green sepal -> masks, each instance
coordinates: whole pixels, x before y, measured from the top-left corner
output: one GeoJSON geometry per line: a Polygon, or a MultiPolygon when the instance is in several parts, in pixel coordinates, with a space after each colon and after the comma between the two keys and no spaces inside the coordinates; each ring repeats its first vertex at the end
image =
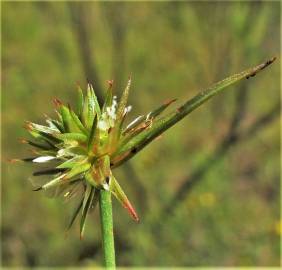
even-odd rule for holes
{"type": "Polygon", "coordinates": [[[126,116],[128,112],[125,112],[122,117],[120,121],[117,121],[117,122],[114,127],[111,131],[108,137],[108,152],[110,155],[115,152],[119,144],[118,143],[120,140],[122,133],[122,127],[125,120],[126,116]]]}
{"type": "Polygon", "coordinates": [[[67,147],[63,147],[57,152],[57,156],[61,158],[67,157],[87,155],[87,152],[83,146],[79,145],[77,141],[66,141],[68,142],[64,145],[68,145],[69,142],[74,143],[72,144],[76,143],[76,145],[67,147]]]}
{"type": "Polygon", "coordinates": [[[57,150],[53,150],[51,149],[49,150],[33,150],[33,152],[37,154],[39,156],[56,156],[57,154],[57,150]]]}
{"type": "Polygon", "coordinates": [[[150,126],[151,122],[149,121],[144,121],[143,123],[138,125],[139,126],[127,132],[127,134],[122,137],[119,141],[118,148],[122,147],[124,145],[130,141],[131,139],[135,138],[138,134],[142,132],[150,126]]]}
{"type": "Polygon", "coordinates": [[[93,89],[92,85],[88,84],[87,90],[87,94],[85,98],[84,103],[82,115],[82,120],[87,129],[90,129],[92,125],[95,114],[99,115],[98,116],[99,119],[101,115],[100,107],[98,103],[98,101],[93,89]]]}
{"type": "Polygon", "coordinates": [[[78,164],[84,163],[86,160],[87,159],[83,156],[76,156],[73,158],[68,160],[61,164],[56,167],[56,168],[60,168],[62,169],[67,168],[71,168],[78,164]]]}
{"type": "Polygon", "coordinates": [[[87,185],[87,186],[84,197],[82,208],[82,214],[80,224],[80,238],[82,238],[84,233],[86,221],[89,211],[93,206],[93,209],[96,205],[98,201],[97,197],[98,199],[97,193],[94,187],[89,185],[87,185]]]}
{"type": "Polygon", "coordinates": [[[83,173],[88,170],[91,166],[91,164],[89,163],[86,163],[82,164],[77,164],[73,167],[72,167],[70,171],[66,172],[63,173],[58,176],[52,180],[38,188],[35,190],[45,190],[61,185],[69,182],[72,177],[73,179],[73,177],[83,173]]]}
{"type": "Polygon", "coordinates": [[[46,126],[41,125],[30,122],[26,122],[27,127],[32,130],[38,132],[43,132],[47,134],[53,134],[59,131],[58,130],[58,129],[53,128],[46,126]]]}
{"type": "Polygon", "coordinates": [[[164,103],[160,106],[154,110],[147,114],[146,119],[146,120],[153,119],[160,115],[166,108],[174,102],[177,100],[175,99],[171,99],[173,100],[170,100],[164,103]]]}
{"type": "Polygon", "coordinates": [[[84,127],[79,118],[75,113],[74,111],[70,110],[71,115],[74,122],[79,131],[85,134],[86,136],[88,133],[88,132],[86,128],[84,127]]]}
{"type": "Polygon", "coordinates": [[[122,94],[122,96],[119,103],[118,102],[117,117],[117,122],[120,122],[122,119],[124,112],[125,109],[127,104],[129,93],[131,82],[131,77],[130,77],[124,90],[122,94]]]}
{"type": "Polygon", "coordinates": [[[97,139],[97,135],[96,133],[98,132],[97,125],[98,121],[98,117],[95,117],[93,120],[92,126],[90,132],[88,141],[87,146],[88,144],[88,151],[91,151],[95,142],[97,139]]]}
{"type": "Polygon", "coordinates": [[[45,145],[35,142],[28,140],[24,140],[26,143],[32,146],[42,150],[49,150],[50,148],[54,148],[50,146],[52,145],[45,145]]]}
{"type": "Polygon", "coordinates": [[[84,177],[88,184],[89,184],[94,187],[97,187],[98,189],[99,186],[95,179],[94,179],[92,175],[91,170],[90,170],[86,172],[84,176],[84,177]]]}
{"type": "Polygon", "coordinates": [[[129,213],[132,217],[134,220],[139,221],[139,218],[135,210],[130,202],[122,189],[114,177],[115,176],[111,176],[110,182],[110,186],[109,188],[111,192],[117,199],[122,205],[123,207],[127,209],[129,213]]]}
{"type": "Polygon", "coordinates": [[[84,196],[81,200],[73,213],[69,224],[67,230],[69,230],[72,226],[82,207],[84,198],[84,196]]]}
{"type": "Polygon", "coordinates": [[[79,118],[81,119],[83,109],[84,103],[84,97],[83,92],[80,86],[79,85],[77,89],[78,93],[78,98],[77,109],[79,118]]]}
{"type": "Polygon", "coordinates": [[[62,123],[56,120],[52,119],[50,119],[50,120],[54,126],[56,126],[58,130],[62,133],[66,132],[65,131],[64,127],[62,123]]]}
{"type": "Polygon", "coordinates": [[[84,210],[87,203],[89,197],[92,191],[93,187],[90,185],[86,185],[86,187],[84,193],[84,198],[82,207],[82,211],[84,210]]]}
{"type": "Polygon", "coordinates": [[[59,174],[57,173],[62,173],[67,169],[55,168],[50,168],[52,169],[47,169],[39,171],[34,172],[33,175],[34,176],[50,175],[59,174]]]}
{"type": "Polygon", "coordinates": [[[81,118],[82,122],[87,129],[88,127],[87,125],[88,123],[89,106],[89,100],[87,96],[84,99],[82,111],[81,118]]]}
{"type": "Polygon", "coordinates": [[[101,111],[99,103],[96,94],[95,96],[95,92],[92,85],[90,83],[88,86],[90,90],[90,94],[89,99],[91,104],[91,107],[95,108],[94,109],[94,110],[100,119],[101,115],[101,111]]]}
{"type": "Polygon", "coordinates": [[[112,106],[113,98],[112,87],[112,83],[109,83],[109,85],[106,95],[102,110],[102,112],[106,112],[106,108],[112,106]]]}
{"type": "Polygon", "coordinates": [[[64,173],[62,174],[61,174],[52,180],[48,182],[40,187],[35,189],[35,191],[42,190],[47,190],[51,188],[53,188],[60,185],[67,183],[67,180],[65,179],[64,178],[66,174],[64,173]]]}
{"type": "Polygon", "coordinates": [[[80,132],[80,130],[75,123],[72,116],[69,108],[63,105],[62,104],[59,108],[60,113],[62,117],[64,129],[67,132],[71,133],[80,132]]]}
{"type": "Polygon", "coordinates": [[[34,138],[46,143],[51,147],[49,148],[58,148],[55,145],[61,142],[61,140],[55,137],[53,133],[53,135],[51,134],[39,131],[35,131],[35,130],[28,129],[28,131],[34,138]]]}
{"type": "Polygon", "coordinates": [[[61,133],[59,134],[55,134],[54,136],[62,141],[66,142],[71,141],[76,141],[82,143],[86,143],[87,141],[87,136],[85,134],[79,133],[65,133],[61,134],[61,133]]]}
{"type": "Polygon", "coordinates": [[[103,177],[102,183],[104,182],[106,178],[110,178],[111,171],[110,168],[110,159],[109,155],[104,155],[103,157],[99,158],[99,167],[101,168],[103,177]]]}
{"type": "Polygon", "coordinates": [[[87,162],[85,163],[77,163],[74,167],[73,166],[69,172],[67,172],[64,178],[64,179],[68,179],[72,178],[89,170],[91,166],[91,163],[87,162]]]}
{"type": "Polygon", "coordinates": [[[86,125],[88,129],[90,129],[92,125],[94,117],[95,117],[96,113],[95,103],[94,100],[93,95],[94,97],[94,93],[91,88],[89,84],[88,86],[87,91],[87,97],[88,103],[87,101],[88,107],[88,114],[86,120],[86,125]]]}

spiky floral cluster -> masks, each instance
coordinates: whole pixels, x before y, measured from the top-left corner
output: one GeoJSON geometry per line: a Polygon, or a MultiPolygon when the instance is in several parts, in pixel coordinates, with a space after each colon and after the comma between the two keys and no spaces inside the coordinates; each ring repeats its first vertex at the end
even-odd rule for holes
{"type": "Polygon", "coordinates": [[[76,113],[70,106],[65,106],[58,99],[53,100],[57,108],[58,120],[47,117],[47,126],[26,122],[26,128],[36,141],[22,140],[35,148],[34,152],[37,156],[21,160],[47,164],[49,168],[35,172],[33,176],[52,176],[42,185],[38,186],[35,190],[54,190],[56,194],[60,194],[71,199],[80,189],[81,201],[71,220],[70,227],[77,216],[81,211],[81,217],[80,230],[83,234],[86,219],[90,209],[97,205],[98,194],[101,189],[109,190],[122,204],[137,222],[139,219],[134,209],[112,173],[112,169],[131,158],[153,140],[166,130],[175,124],[198,107],[227,87],[243,79],[252,77],[275,61],[275,56],[264,63],[231,76],[213,85],[186,102],[175,110],[162,117],[158,117],[174,100],[168,101],[146,115],[139,116],[128,125],[124,127],[124,121],[132,106],[126,107],[131,83],[130,78],[118,104],[112,93],[112,81],[109,81],[109,87],[105,99],[104,105],[100,108],[92,86],[88,85],[87,92],[85,98],[82,90],[78,87],[79,99],[76,113]]]}
{"type": "Polygon", "coordinates": [[[137,222],[139,219],[133,207],[112,173],[112,168],[121,164],[131,151],[120,151],[131,142],[134,137],[150,127],[152,120],[162,112],[171,102],[168,102],[162,105],[156,110],[144,116],[139,116],[124,128],[124,121],[127,115],[131,111],[131,106],[126,107],[131,80],[130,78],[119,103],[117,103],[117,99],[112,92],[112,83],[110,80],[108,90],[105,99],[104,105],[100,107],[92,86],[89,83],[85,97],[80,86],[78,89],[79,100],[76,112],[69,106],[65,106],[62,102],[57,99],[54,100],[58,117],[56,120],[46,116],[46,121],[47,125],[41,125],[30,122],[26,122],[25,127],[34,138],[34,141],[22,139],[21,141],[34,147],[35,157],[22,160],[36,163],[47,164],[47,168],[34,172],[33,176],[48,176],[46,182],[42,185],[36,187],[35,190],[49,190],[58,195],[62,195],[66,198],[71,198],[80,193],[81,199],[78,207],[75,211],[70,223],[72,225],[79,212],[81,212],[81,234],[83,234],[86,219],[89,212],[97,203],[99,189],[109,190],[122,204],[137,222]]]}

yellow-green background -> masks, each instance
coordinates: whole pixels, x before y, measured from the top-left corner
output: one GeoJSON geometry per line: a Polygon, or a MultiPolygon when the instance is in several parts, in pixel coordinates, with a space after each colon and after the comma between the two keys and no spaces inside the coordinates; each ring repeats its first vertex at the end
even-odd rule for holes
{"type": "MultiPolygon", "coordinates": [[[[133,74],[132,90],[129,102],[133,106],[132,117],[150,110],[169,98],[183,100],[196,94],[199,90],[224,77],[261,62],[273,55],[279,56],[280,42],[280,2],[159,2],[85,2],[81,4],[61,2],[3,2],[2,7],[2,220],[2,265],[7,266],[97,266],[102,264],[101,241],[98,210],[92,214],[87,225],[85,238],[80,242],[78,223],[66,236],[64,232],[74,205],[47,198],[38,192],[33,192],[28,178],[32,171],[32,165],[12,165],[6,162],[8,158],[29,156],[29,150],[18,142],[18,138],[28,135],[22,127],[25,120],[42,123],[44,112],[53,115],[52,97],[57,97],[67,102],[74,103],[76,82],[85,87],[87,79],[80,48],[89,45],[90,51],[86,56],[95,69],[89,79],[106,90],[106,80],[114,78],[116,82],[116,94],[120,93],[129,74],[133,74]],[[75,31],[81,31],[86,28],[87,42],[78,41],[75,31]],[[71,10],[81,19],[78,28],[74,28],[71,10]]],[[[124,168],[117,169],[115,173],[141,217],[141,224],[134,223],[122,207],[114,200],[114,218],[116,242],[117,264],[123,266],[277,266],[280,262],[279,242],[281,233],[280,207],[279,117],[265,123],[254,135],[231,146],[216,164],[205,172],[173,212],[163,213],[176,191],[198,167],[202,166],[223,140],[235,112],[240,110],[241,103],[236,102],[236,93],[242,86],[247,92],[246,101],[247,105],[240,126],[243,131],[280,101],[280,58],[273,66],[249,81],[245,80],[205,105],[164,134],[162,138],[146,148],[124,168]]]]}

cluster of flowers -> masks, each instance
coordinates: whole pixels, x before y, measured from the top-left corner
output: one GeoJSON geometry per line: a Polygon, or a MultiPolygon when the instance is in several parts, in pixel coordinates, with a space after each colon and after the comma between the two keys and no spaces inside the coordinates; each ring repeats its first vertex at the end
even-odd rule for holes
{"type": "Polygon", "coordinates": [[[131,80],[130,78],[118,104],[117,97],[112,95],[112,81],[109,85],[104,104],[101,108],[92,87],[89,83],[85,97],[82,88],[78,88],[79,100],[76,113],[70,106],[64,105],[60,100],[54,99],[58,119],[52,119],[46,115],[46,126],[26,121],[25,127],[35,140],[22,139],[22,142],[34,147],[33,151],[35,157],[20,160],[23,161],[47,165],[42,169],[33,173],[32,181],[36,191],[40,190],[47,191],[57,196],[61,195],[65,198],[79,197],[78,207],[75,211],[69,227],[71,227],[77,216],[81,211],[81,237],[84,231],[86,219],[90,211],[97,203],[99,189],[109,190],[122,204],[137,222],[139,219],[133,207],[112,173],[112,169],[118,166],[134,154],[134,150],[139,144],[131,144],[137,137],[150,128],[153,119],[159,115],[172,101],[166,103],[145,116],[139,116],[125,127],[123,127],[125,119],[132,107],[126,106],[131,80]]]}

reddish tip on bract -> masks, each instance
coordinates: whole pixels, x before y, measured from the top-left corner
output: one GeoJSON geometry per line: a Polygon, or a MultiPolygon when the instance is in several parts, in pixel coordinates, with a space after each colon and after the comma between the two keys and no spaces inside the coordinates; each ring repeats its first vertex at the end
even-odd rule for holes
{"type": "Polygon", "coordinates": [[[8,159],[7,161],[10,163],[15,163],[21,161],[20,159],[8,159]]]}
{"type": "Polygon", "coordinates": [[[54,97],[53,102],[56,107],[59,107],[64,104],[59,100],[60,99],[55,98],[54,97]]]}
{"type": "Polygon", "coordinates": [[[171,104],[177,100],[178,99],[169,99],[171,100],[166,100],[164,103],[164,105],[168,105],[167,106],[171,104]]]}
{"type": "Polygon", "coordinates": [[[23,138],[20,138],[18,139],[20,143],[27,144],[29,142],[27,140],[23,138]]]}
{"type": "Polygon", "coordinates": [[[23,127],[29,131],[32,131],[33,127],[32,129],[32,125],[31,122],[27,121],[26,120],[23,127]]]}
{"type": "Polygon", "coordinates": [[[135,210],[129,201],[130,200],[126,200],[123,204],[123,205],[129,212],[133,219],[137,222],[139,222],[139,218],[135,210]]]}
{"type": "Polygon", "coordinates": [[[111,87],[112,87],[114,80],[107,80],[107,82],[110,88],[111,87]]]}

